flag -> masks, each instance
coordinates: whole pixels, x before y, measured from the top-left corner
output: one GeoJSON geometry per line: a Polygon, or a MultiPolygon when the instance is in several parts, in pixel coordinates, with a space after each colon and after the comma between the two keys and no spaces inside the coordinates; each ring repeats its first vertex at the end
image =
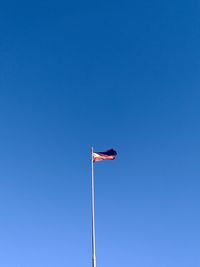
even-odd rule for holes
{"type": "Polygon", "coordinates": [[[111,149],[108,150],[104,152],[93,152],[93,162],[95,162],[105,160],[114,160],[116,158],[117,154],[117,152],[115,150],[111,149]]]}

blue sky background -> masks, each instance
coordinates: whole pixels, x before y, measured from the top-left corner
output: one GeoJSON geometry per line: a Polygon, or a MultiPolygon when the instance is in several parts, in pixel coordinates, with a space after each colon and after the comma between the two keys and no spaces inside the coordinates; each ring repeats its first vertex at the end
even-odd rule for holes
{"type": "Polygon", "coordinates": [[[64,267],[91,266],[91,190],[90,148],[92,144],[96,150],[105,150],[112,147],[118,151],[118,159],[113,162],[102,162],[95,165],[96,193],[96,212],[97,266],[176,267],[200,267],[200,215],[199,210],[200,192],[200,89],[200,2],[179,0],[157,1],[59,1],[3,1],[0,6],[0,252],[0,267],[64,267]]]}

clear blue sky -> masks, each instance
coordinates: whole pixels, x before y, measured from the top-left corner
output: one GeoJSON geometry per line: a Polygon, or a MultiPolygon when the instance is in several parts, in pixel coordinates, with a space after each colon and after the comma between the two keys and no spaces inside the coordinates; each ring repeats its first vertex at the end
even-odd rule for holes
{"type": "Polygon", "coordinates": [[[179,0],[157,1],[63,1],[2,1],[0,8],[0,252],[0,267],[91,267],[91,190],[90,146],[101,151],[112,147],[118,151],[117,161],[99,163],[95,165],[96,193],[96,213],[97,267],[123,266],[138,267],[200,267],[200,215],[199,211],[200,199],[200,18],[200,2],[179,0]]]}

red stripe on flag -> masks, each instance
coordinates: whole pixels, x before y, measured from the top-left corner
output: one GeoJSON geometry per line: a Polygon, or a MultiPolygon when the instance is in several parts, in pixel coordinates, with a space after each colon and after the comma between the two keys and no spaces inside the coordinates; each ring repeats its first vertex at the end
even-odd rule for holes
{"type": "Polygon", "coordinates": [[[93,156],[93,162],[95,162],[105,160],[114,160],[115,158],[115,156],[107,156],[99,155],[97,156],[93,156]]]}

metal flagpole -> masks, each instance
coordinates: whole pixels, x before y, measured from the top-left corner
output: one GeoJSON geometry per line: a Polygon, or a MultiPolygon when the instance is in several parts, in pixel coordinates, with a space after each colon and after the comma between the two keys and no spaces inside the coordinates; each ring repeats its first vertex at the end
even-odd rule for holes
{"type": "Polygon", "coordinates": [[[94,198],[94,171],[93,154],[93,146],[91,149],[91,157],[92,173],[92,267],[96,267],[96,252],[95,235],[95,215],[94,198]]]}

